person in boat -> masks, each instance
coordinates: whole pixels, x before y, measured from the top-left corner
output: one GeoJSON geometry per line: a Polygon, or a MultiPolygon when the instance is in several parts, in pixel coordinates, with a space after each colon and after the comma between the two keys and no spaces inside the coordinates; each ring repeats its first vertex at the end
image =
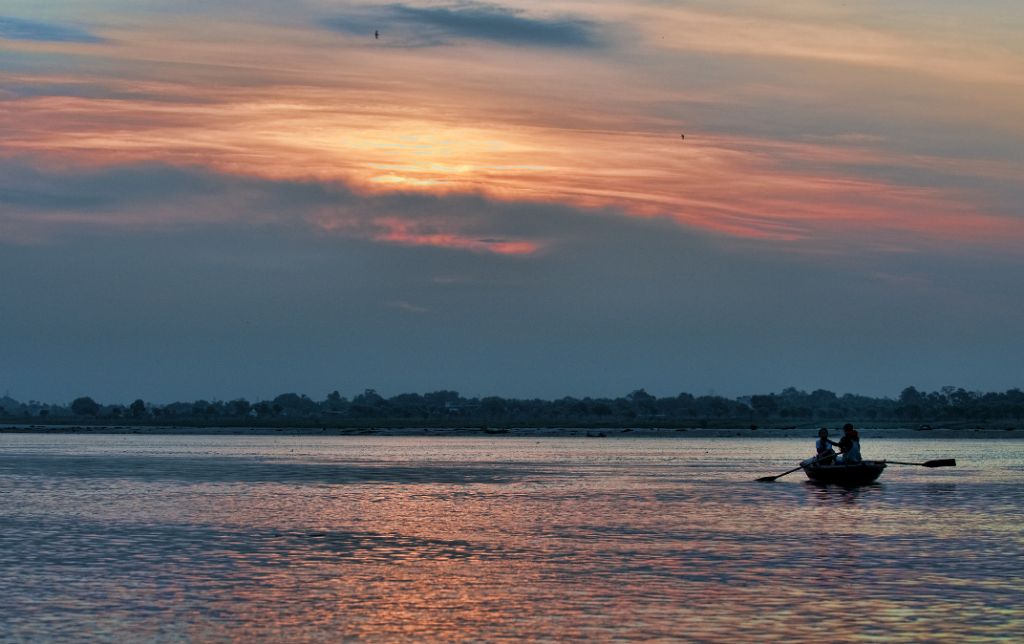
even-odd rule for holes
{"type": "Polygon", "coordinates": [[[836,454],[832,447],[835,443],[828,438],[828,432],[827,428],[823,427],[818,431],[818,438],[816,442],[816,451],[815,460],[817,464],[825,465],[833,462],[835,458],[836,454]]]}
{"type": "Polygon", "coordinates": [[[859,440],[859,435],[851,423],[846,423],[843,428],[844,435],[836,445],[839,447],[840,454],[835,461],[839,463],[850,464],[861,462],[861,458],[859,440]]]}
{"type": "Polygon", "coordinates": [[[828,439],[828,430],[822,426],[818,433],[818,438],[815,445],[816,453],[814,457],[808,458],[801,462],[802,466],[833,464],[837,453],[831,447],[838,444],[828,439]]]}

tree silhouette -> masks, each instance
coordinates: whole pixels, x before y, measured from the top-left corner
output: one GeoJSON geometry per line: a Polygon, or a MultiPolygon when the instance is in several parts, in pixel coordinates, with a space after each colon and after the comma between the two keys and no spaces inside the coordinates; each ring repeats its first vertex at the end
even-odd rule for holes
{"type": "Polygon", "coordinates": [[[146,407],[145,402],[141,399],[137,399],[130,405],[129,410],[133,418],[139,418],[145,416],[146,412],[146,407]]]}
{"type": "Polygon", "coordinates": [[[100,410],[100,405],[94,401],[91,397],[86,396],[77,398],[71,403],[71,410],[75,415],[82,416],[96,416],[100,410]]]}

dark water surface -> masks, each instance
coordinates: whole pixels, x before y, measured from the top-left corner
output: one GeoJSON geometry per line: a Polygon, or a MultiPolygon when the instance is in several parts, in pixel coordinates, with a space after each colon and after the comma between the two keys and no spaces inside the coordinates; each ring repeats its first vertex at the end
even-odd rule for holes
{"type": "Polygon", "coordinates": [[[865,457],[915,460],[957,458],[958,468],[889,467],[878,485],[852,490],[812,486],[799,471],[768,485],[751,479],[783,472],[806,454],[814,439],[597,439],[353,437],[83,436],[1,435],[0,448],[0,638],[7,640],[176,641],[337,641],[340,637],[385,640],[611,639],[960,641],[1024,637],[1024,441],[864,440],[865,457]]]}

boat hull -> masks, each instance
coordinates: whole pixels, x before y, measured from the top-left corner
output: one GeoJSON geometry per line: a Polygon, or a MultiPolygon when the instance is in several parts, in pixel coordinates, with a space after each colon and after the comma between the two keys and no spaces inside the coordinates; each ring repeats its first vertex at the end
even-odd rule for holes
{"type": "Polygon", "coordinates": [[[862,461],[854,464],[814,465],[803,466],[804,471],[808,478],[816,483],[846,486],[854,486],[870,484],[877,480],[886,467],[885,461],[862,461]]]}

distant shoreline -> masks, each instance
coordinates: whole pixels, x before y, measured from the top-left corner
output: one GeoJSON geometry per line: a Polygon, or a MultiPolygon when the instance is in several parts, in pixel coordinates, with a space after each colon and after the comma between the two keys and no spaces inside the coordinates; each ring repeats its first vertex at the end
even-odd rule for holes
{"type": "MultiPolygon", "coordinates": [[[[627,438],[633,437],[692,438],[746,437],[751,438],[805,438],[816,434],[814,427],[758,428],[699,428],[639,427],[595,428],[563,427],[513,427],[493,428],[481,426],[421,427],[395,427],[375,426],[353,427],[312,427],[308,426],[272,427],[151,425],[110,424],[106,425],[50,425],[13,423],[0,426],[0,434],[54,434],[192,436],[394,436],[487,437],[491,436],[530,437],[627,438]]],[[[907,438],[928,440],[965,439],[1024,439],[1024,431],[1013,428],[933,428],[860,428],[861,435],[866,439],[907,438]]]]}

